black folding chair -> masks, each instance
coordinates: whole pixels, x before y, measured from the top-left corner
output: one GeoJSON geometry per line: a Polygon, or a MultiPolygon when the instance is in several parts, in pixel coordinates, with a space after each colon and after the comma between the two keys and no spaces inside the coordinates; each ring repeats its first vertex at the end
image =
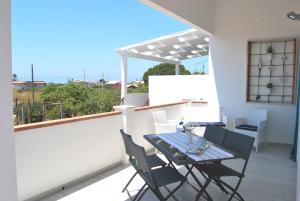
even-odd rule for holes
{"type": "Polygon", "coordinates": [[[226,129],[222,127],[213,125],[207,125],[204,134],[204,139],[205,137],[208,141],[213,143],[217,145],[222,145],[225,137],[226,131],[226,129]]]}
{"type": "MultiPolygon", "coordinates": [[[[214,125],[207,125],[204,134],[204,138],[211,142],[215,145],[222,146],[223,144],[226,133],[226,129],[223,127],[218,126],[214,125]]],[[[213,180],[212,182],[216,184],[223,192],[228,193],[225,188],[221,185],[218,178],[213,178],[213,180]]],[[[205,179],[207,179],[207,176],[202,172],[200,172],[205,179]]],[[[220,163],[220,161],[217,161],[213,163],[220,163]]],[[[199,166],[203,165],[201,164],[197,165],[199,166]]]]}
{"type": "Polygon", "coordinates": [[[145,181],[145,185],[142,188],[138,193],[138,194],[142,193],[137,200],[139,201],[148,190],[151,189],[152,191],[160,201],[164,201],[168,200],[171,196],[176,200],[178,200],[174,195],[174,194],[182,185],[186,180],[185,177],[180,174],[177,169],[170,166],[162,167],[154,169],[151,169],[148,162],[146,153],[144,148],[133,143],[134,155],[137,162],[137,166],[136,167],[139,174],[143,179],[145,181]],[[161,194],[160,187],[165,187],[169,194],[165,197],[161,194]],[[178,183],[179,181],[179,185],[171,191],[167,186],[168,185],[174,183],[178,183]]]}
{"type": "Polygon", "coordinates": [[[242,134],[227,130],[222,146],[230,150],[236,154],[240,158],[244,160],[244,164],[241,173],[221,163],[212,163],[196,164],[195,166],[201,174],[205,175],[206,181],[198,195],[197,194],[196,201],[200,198],[202,194],[213,179],[216,183],[225,193],[229,194],[228,190],[230,190],[231,194],[228,201],[231,201],[233,197],[241,201],[244,201],[243,197],[237,192],[242,180],[245,176],[244,174],[246,169],[252,148],[254,142],[254,138],[242,134]],[[223,177],[228,177],[226,176],[231,176],[238,177],[239,179],[235,187],[230,186],[229,184],[220,179],[223,177]]]}
{"type": "MultiPolygon", "coordinates": [[[[136,161],[134,156],[134,152],[132,148],[133,141],[131,136],[127,134],[122,130],[124,129],[120,129],[120,132],[122,136],[125,147],[126,153],[129,157],[129,160],[130,164],[136,168],[136,161]]],[[[151,169],[152,168],[159,167],[163,167],[167,165],[165,162],[156,155],[154,154],[150,155],[146,155],[147,161],[151,169]]],[[[125,186],[122,191],[123,192],[126,190],[128,194],[131,197],[128,191],[127,190],[127,188],[132,181],[138,173],[137,170],[132,177],[129,180],[125,186]]]]}

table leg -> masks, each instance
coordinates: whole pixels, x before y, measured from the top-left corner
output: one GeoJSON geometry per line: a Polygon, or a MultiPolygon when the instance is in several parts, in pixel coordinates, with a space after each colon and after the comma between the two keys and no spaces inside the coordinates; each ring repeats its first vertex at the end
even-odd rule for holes
{"type": "MultiPolygon", "coordinates": [[[[190,169],[189,165],[185,165],[185,166],[188,171],[188,173],[190,173],[193,178],[200,187],[201,190],[203,187],[203,186],[196,176],[193,172],[191,168],[190,169]]],[[[202,196],[209,201],[213,201],[213,200],[206,190],[204,188],[203,193],[207,196],[202,196]]],[[[197,194],[196,199],[196,201],[197,201],[197,200],[199,196],[197,194]]]]}

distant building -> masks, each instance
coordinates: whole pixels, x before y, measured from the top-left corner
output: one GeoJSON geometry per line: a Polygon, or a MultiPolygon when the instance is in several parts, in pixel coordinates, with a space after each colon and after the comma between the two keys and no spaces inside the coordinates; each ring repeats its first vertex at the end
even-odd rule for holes
{"type": "Polygon", "coordinates": [[[116,80],[110,80],[112,81],[108,81],[104,84],[111,87],[114,89],[120,89],[121,87],[121,82],[116,80]]]}
{"type": "MultiPolygon", "coordinates": [[[[12,84],[13,84],[13,88],[17,90],[27,90],[31,89],[32,85],[32,81],[13,81],[12,84]]],[[[43,88],[47,86],[47,85],[48,84],[43,81],[34,81],[34,87],[37,88],[43,88]]]]}
{"type": "Polygon", "coordinates": [[[134,89],[142,86],[143,84],[144,86],[144,81],[137,80],[135,81],[131,82],[127,85],[127,89],[128,88],[134,89]]]}

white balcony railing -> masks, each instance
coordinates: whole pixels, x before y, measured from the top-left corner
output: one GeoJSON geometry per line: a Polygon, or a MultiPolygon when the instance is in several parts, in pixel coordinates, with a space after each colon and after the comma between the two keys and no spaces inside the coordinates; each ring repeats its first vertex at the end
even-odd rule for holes
{"type": "MultiPolygon", "coordinates": [[[[122,126],[122,115],[119,111],[99,114],[46,122],[32,124],[15,127],[16,156],[17,164],[17,175],[19,196],[19,200],[23,200],[41,195],[42,194],[58,190],[74,181],[82,179],[121,163],[123,156],[124,158],[123,143],[119,131],[122,126]]],[[[127,115],[127,130],[133,137],[136,142],[149,149],[151,146],[143,138],[144,134],[154,133],[154,128],[152,112],[161,109],[165,110],[170,119],[181,119],[182,111],[187,105],[185,101],[171,104],[135,108],[132,112],[127,115]]]]}

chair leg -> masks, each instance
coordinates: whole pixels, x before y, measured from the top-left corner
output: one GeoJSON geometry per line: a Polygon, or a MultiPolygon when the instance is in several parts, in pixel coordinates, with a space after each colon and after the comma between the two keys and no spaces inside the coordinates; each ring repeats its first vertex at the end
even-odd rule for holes
{"type": "Polygon", "coordinates": [[[231,187],[230,185],[225,182],[221,180],[220,181],[222,184],[232,191],[232,193],[228,201],[232,200],[232,199],[235,195],[239,197],[240,201],[244,201],[244,199],[237,191],[237,190],[239,187],[241,183],[242,179],[242,178],[241,176],[235,188],[231,187]]]}
{"type": "Polygon", "coordinates": [[[196,199],[194,200],[198,201],[203,193],[207,190],[206,189],[211,181],[213,179],[209,178],[205,181],[207,182],[205,183],[196,197],[196,199]]]}
{"type": "Polygon", "coordinates": [[[139,197],[140,198],[136,199],[137,197],[133,200],[137,199],[136,200],[136,201],[140,201],[141,199],[149,189],[149,187],[147,187],[139,197]]]}
{"type": "Polygon", "coordinates": [[[124,192],[127,188],[134,178],[138,173],[139,172],[135,172],[134,174],[130,179],[123,189],[122,192],[124,192]]]}
{"type": "Polygon", "coordinates": [[[183,185],[185,181],[183,181],[181,182],[180,183],[176,188],[171,191],[165,186],[166,189],[169,193],[169,195],[165,198],[166,200],[172,196],[176,201],[177,199],[174,195],[175,192],[183,185]]]}
{"type": "MultiPolygon", "coordinates": [[[[209,194],[207,192],[203,186],[197,178],[195,174],[193,172],[191,168],[187,165],[184,166],[187,168],[189,174],[191,174],[191,175],[195,181],[198,185],[199,187],[200,185],[201,191],[197,191],[200,192],[201,192],[203,189],[204,193],[203,197],[208,200],[210,201],[214,201],[213,200],[209,194]]],[[[201,194],[203,194],[202,192],[201,194]]],[[[193,166],[192,167],[193,169],[193,166]]]]}
{"type": "Polygon", "coordinates": [[[147,185],[145,183],[140,190],[138,192],[132,200],[132,197],[126,187],[126,192],[128,195],[130,199],[130,200],[134,201],[138,198],[140,194],[147,185]]]}
{"type": "Polygon", "coordinates": [[[151,189],[156,196],[160,201],[166,201],[166,199],[164,198],[159,190],[159,188],[157,191],[151,188],[151,189]]]}
{"type": "Polygon", "coordinates": [[[221,190],[222,191],[227,194],[229,194],[229,193],[224,187],[221,183],[219,178],[216,178],[212,180],[215,182],[215,183],[221,190]]]}
{"type": "Polygon", "coordinates": [[[233,200],[232,199],[235,195],[237,191],[237,190],[239,187],[241,183],[242,178],[240,178],[237,185],[236,186],[233,191],[233,192],[228,200],[229,201],[233,200]]]}

